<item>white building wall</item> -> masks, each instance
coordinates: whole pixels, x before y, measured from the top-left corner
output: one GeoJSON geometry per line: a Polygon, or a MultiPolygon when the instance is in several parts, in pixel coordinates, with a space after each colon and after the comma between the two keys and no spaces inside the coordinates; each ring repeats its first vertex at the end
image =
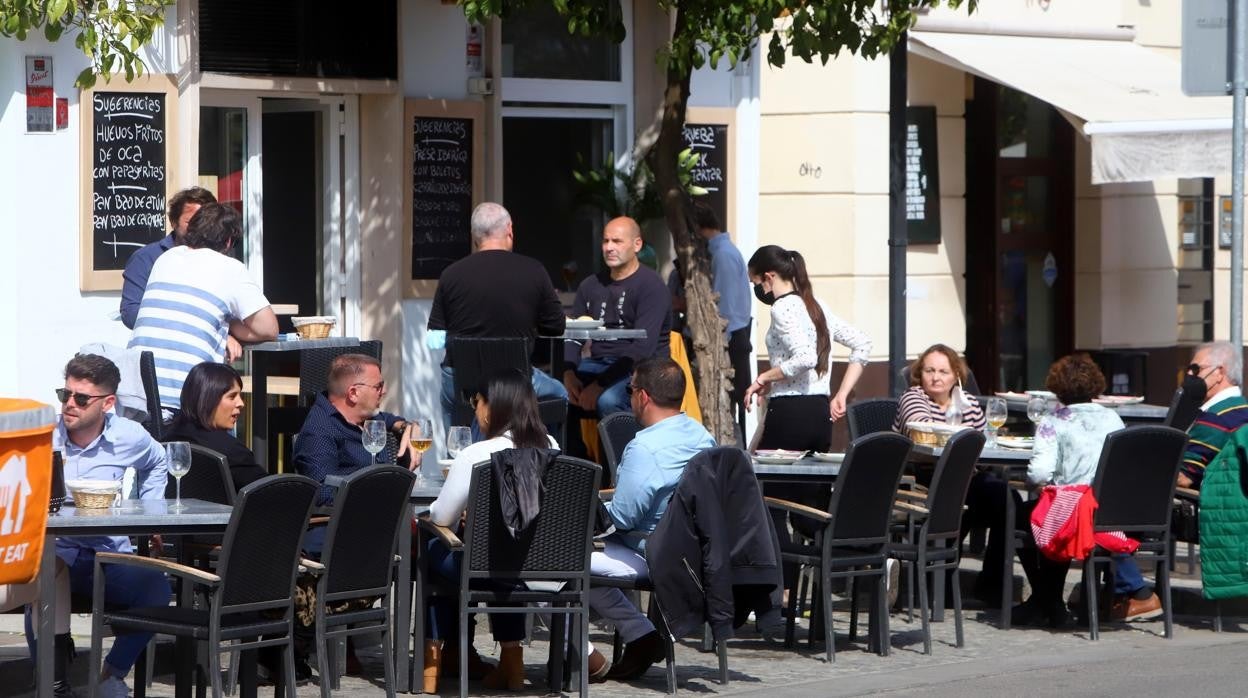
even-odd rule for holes
{"type": "MultiPolygon", "coordinates": [[[[61,384],[63,366],[82,344],[100,341],[124,346],[130,333],[119,320],[112,320],[118,309],[120,292],[79,292],[81,214],[79,202],[81,172],[79,91],[72,83],[88,63],[69,33],[56,43],[49,43],[37,32],[25,41],[0,38],[0,251],[0,348],[0,395],[31,398],[53,403],[52,390],[61,384]],[[39,55],[53,57],[54,95],[69,98],[69,128],[49,134],[26,134],[24,58],[39,55]]],[[[165,27],[142,53],[150,73],[176,72],[178,66],[173,36],[177,13],[169,9],[165,27]]]]}

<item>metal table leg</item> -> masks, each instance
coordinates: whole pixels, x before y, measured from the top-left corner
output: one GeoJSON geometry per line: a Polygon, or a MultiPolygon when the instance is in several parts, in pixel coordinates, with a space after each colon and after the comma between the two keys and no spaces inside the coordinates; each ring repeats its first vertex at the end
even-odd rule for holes
{"type": "Polygon", "coordinates": [[[400,528],[397,542],[399,559],[396,580],[395,626],[393,647],[395,654],[395,671],[396,691],[403,693],[411,692],[412,678],[409,672],[411,639],[410,628],[412,614],[411,551],[412,534],[411,529],[415,507],[409,503],[407,510],[407,520],[400,528]]]}
{"type": "MultiPolygon", "coordinates": [[[[54,646],[56,602],[55,583],[55,535],[45,535],[38,578],[39,590],[38,608],[36,685],[38,698],[53,698],[54,667],[54,646]]],[[[89,680],[93,680],[94,668],[88,668],[89,680]]]]}
{"type": "Polygon", "coordinates": [[[252,362],[252,439],[251,448],[259,465],[266,468],[270,474],[276,474],[277,463],[268,463],[268,422],[267,381],[268,361],[266,351],[251,352],[252,362]]]}
{"type": "Polygon", "coordinates": [[[1013,564],[1015,553],[1015,528],[1016,508],[1013,494],[1009,485],[1009,468],[1001,468],[1001,475],[1006,484],[1004,489],[1005,495],[1005,525],[1002,531],[1004,536],[1003,571],[1000,628],[1009,630],[1011,623],[1010,613],[1013,603],[1013,564]]]}

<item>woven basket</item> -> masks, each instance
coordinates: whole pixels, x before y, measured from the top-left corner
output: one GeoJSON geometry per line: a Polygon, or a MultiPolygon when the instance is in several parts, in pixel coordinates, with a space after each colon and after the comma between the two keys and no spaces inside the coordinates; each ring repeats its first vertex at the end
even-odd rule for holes
{"type": "Polygon", "coordinates": [[[80,509],[105,509],[111,507],[115,501],[117,495],[116,491],[99,491],[75,490],[73,496],[75,506],[80,509]]]}
{"type": "Polygon", "coordinates": [[[949,436],[939,434],[932,432],[915,429],[910,429],[909,434],[912,441],[916,444],[939,446],[943,446],[949,436]]]}
{"type": "Polygon", "coordinates": [[[292,324],[302,339],[321,339],[329,337],[332,330],[336,326],[337,318],[325,316],[304,316],[302,317],[292,317],[292,324]]]}

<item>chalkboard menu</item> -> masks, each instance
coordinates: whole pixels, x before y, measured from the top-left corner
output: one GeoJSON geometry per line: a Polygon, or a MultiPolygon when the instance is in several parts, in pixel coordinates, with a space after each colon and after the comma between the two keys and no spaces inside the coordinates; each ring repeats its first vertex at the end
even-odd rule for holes
{"type": "Polygon", "coordinates": [[[122,270],[133,251],[165,236],[167,162],[166,97],[165,93],[113,92],[99,91],[92,95],[90,105],[93,114],[91,191],[93,270],[122,270]]]}
{"type": "Polygon", "coordinates": [[[906,208],[908,243],[913,244],[937,244],[941,241],[940,211],[939,161],[937,148],[936,109],[932,106],[907,107],[905,152],[906,174],[905,204],[906,208]]]}
{"type": "Polygon", "coordinates": [[[724,229],[729,225],[728,210],[729,195],[728,186],[729,177],[728,164],[729,140],[729,127],[725,124],[700,124],[688,123],[683,128],[683,137],[686,145],[692,152],[703,156],[693,171],[693,184],[708,191],[704,198],[715,213],[724,229]]]}
{"type": "Polygon", "coordinates": [[[471,252],[470,218],[474,203],[473,171],[474,167],[473,119],[418,116],[411,121],[412,156],[411,161],[411,251],[412,279],[437,279],[445,267],[471,252]]]}

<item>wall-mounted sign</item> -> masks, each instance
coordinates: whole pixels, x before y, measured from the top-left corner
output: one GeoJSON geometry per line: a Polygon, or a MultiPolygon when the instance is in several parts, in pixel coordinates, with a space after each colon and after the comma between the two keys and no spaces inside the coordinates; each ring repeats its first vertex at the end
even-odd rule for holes
{"type": "Polygon", "coordinates": [[[1196,250],[1201,248],[1202,208],[1201,203],[1202,199],[1198,196],[1179,196],[1178,200],[1179,212],[1179,234],[1181,248],[1187,250],[1196,250]]]}
{"type": "Polygon", "coordinates": [[[729,128],[727,124],[703,124],[687,123],[683,128],[683,137],[685,144],[693,153],[701,156],[699,163],[692,169],[692,184],[706,190],[707,194],[701,197],[715,213],[723,230],[728,230],[729,175],[728,168],[729,138],[729,128]]]}
{"type": "Polygon", "coordinates": [[[905,152],[906,174],[905,203],[909,244],[937,244],[941,241],[940,210],[939,162],[937,147],[936,110],[934,106],[907,107],[905,152]]]}
{"type": "Polygon", "coordinates": [[[62,130],[67,129],[69,120],[68,115],[69,111],[68,104],[68,98],[55,98],[56,130],[62,130]]]}
{"type": "Polygon", "coordinates": [[[26,78],[27,133],[52,133],[55,129],[55,111],[52,72],[52,58],[47,56],[27,56],[25,60],[26,78]]]}
{"type": "Polygon", "coordinates": [[[1229,196],[1219,196],[1219,228],[1218,232],[1219,248],[1228,249],[1232,246],[1233,218],[1233,197],[1229,196]]]}
{"type": "Polygon", "coordinates": [[[1042,271],[1042,278],[1047,287],[1052,288],[1058,277],[1058,270],[1056,260],[1053,254],[1050,251],[1046,256],[1043,262],[1042,271]]]}

